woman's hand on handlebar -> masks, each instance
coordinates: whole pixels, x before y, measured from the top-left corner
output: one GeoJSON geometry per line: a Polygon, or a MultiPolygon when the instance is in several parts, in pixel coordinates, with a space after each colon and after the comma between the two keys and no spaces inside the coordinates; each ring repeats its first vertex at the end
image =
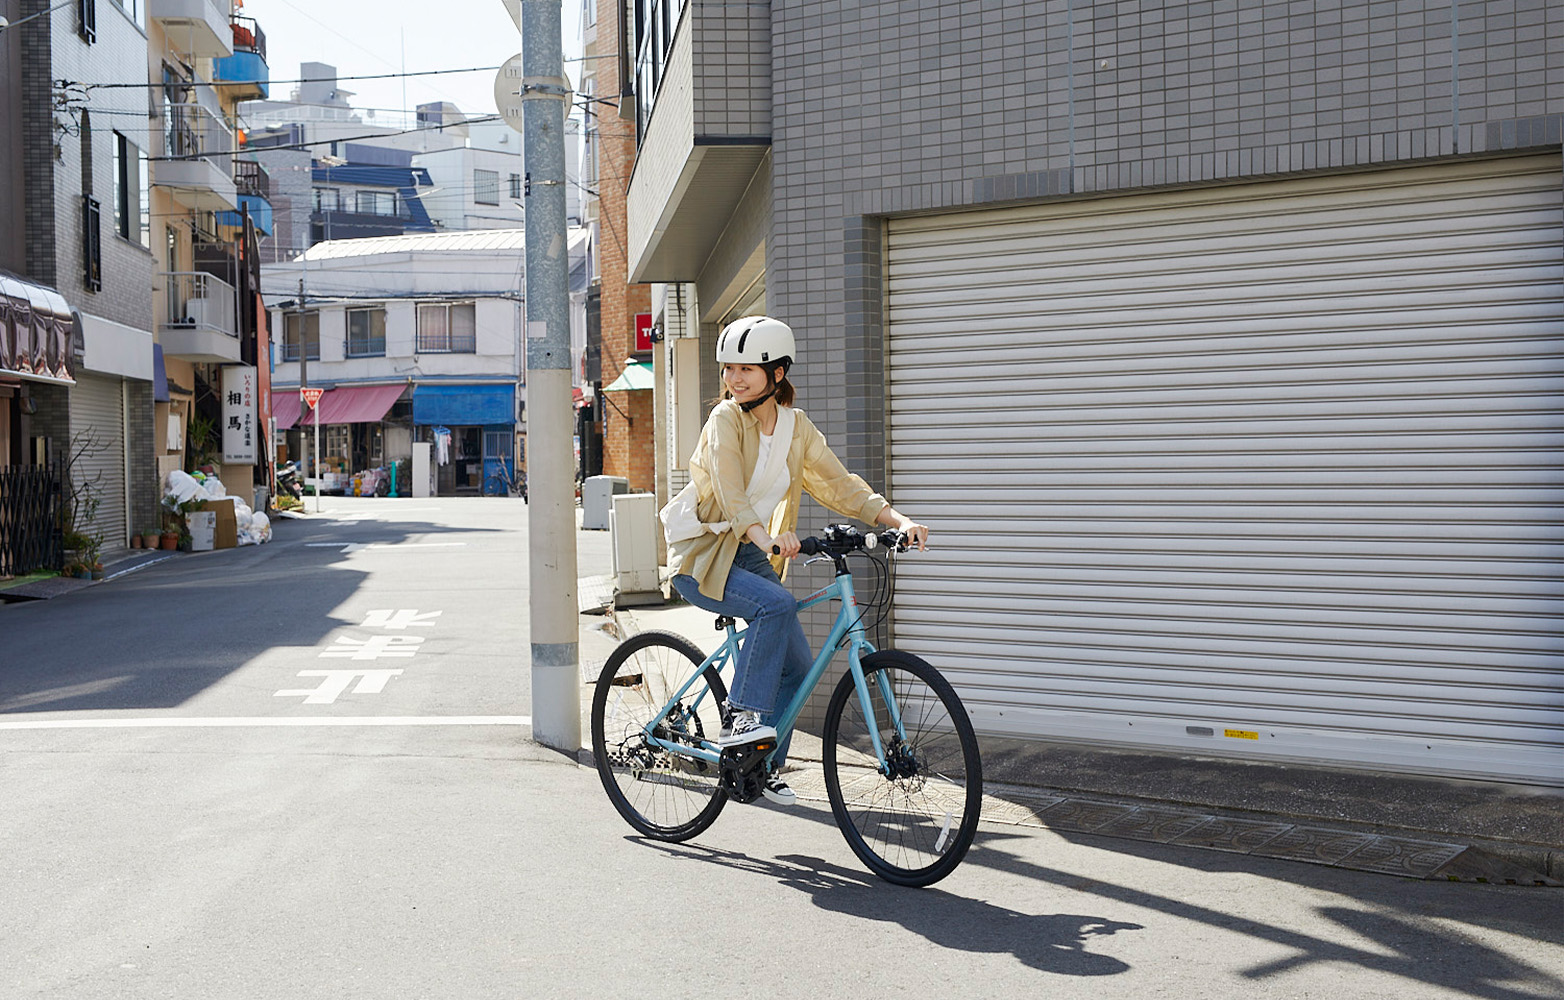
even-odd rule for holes
{"type": "Polygon", "coordinates": [[[908,547],[916,546],[920,551],[926,551],[929,532],[927,526],[912,520],[888,505],[882,511],[877,520],[880,524],[906,534],[906,542],[908,547]]]}
{"type": "Polygon", "coordinates": [[[801,546],[801,541],[795,532],[787,531],[775,537],[771,551],[775,554],[781,555],[785,558],[791,560],[799,554],[801,546]]]}
{"type": "Polygon", "coordinates": [[[749,528],[746,537],[764,552],[774,555],[781,555],[788,559],[795,558],[799,554],[801,542],[795,532],[785,532],[773,539],[761,524],[756,523],[749,528]]]}

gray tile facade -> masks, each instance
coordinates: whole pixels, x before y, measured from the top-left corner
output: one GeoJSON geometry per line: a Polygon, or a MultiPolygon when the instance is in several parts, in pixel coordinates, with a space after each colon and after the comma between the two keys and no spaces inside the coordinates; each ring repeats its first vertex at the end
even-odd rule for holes
{"type": "MultiPolygon", "coordinates": [[[[851,468],[878,484],[885,482],[881,236],[885,216],[1191,184],[1209,184],[1558,145],[1564,116],[1564,5],[1552,0],[1339,0],[1159,2],[1128,0],[772,0],[773,225],[767,247],[768,308],[795,326],[801,338],[800,400],[851,468]]],[[[818,612],[805,622],[816,641],[823,635],[830,613],[818,612]]],[[[814,529],[829,515],[806,509],[800,528],[814,529]]]]}

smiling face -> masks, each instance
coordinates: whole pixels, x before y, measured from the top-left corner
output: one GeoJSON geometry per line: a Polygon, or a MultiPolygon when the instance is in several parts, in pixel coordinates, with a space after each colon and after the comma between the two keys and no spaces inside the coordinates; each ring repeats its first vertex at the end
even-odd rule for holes
{"type": "Polygon", "coordinates": [[[729,363],[722,367],[722,381],[735,400],[742,404],[758,399],[763,396],[773,387],[765,369],[759,366],[729,363]]]}

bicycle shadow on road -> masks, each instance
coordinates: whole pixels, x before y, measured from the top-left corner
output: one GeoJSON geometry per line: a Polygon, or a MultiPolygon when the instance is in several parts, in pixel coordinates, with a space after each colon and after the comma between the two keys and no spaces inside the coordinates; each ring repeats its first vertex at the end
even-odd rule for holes
{"type": "Polygon", "coordinates": [[[783,886],[808,893],[819,908],[858,918],[896,923],[943,948],[989,954],[1010,954],[1028,967],[1054,974],[1076,976],[1108,976],[1126,972],[1132,967],[1118,958],[1087,950],[1092,938],[1141,929],[1142,925],[1077,914],[1027,914],[980,900],[969,899],[939,889],[899,890],[870,876],[811,857],[787,854],[770,860],[694,844],[674,844],[630,836],[631,841],[657,849],[673,857],[710,863],[771,878],[783,886]]]}

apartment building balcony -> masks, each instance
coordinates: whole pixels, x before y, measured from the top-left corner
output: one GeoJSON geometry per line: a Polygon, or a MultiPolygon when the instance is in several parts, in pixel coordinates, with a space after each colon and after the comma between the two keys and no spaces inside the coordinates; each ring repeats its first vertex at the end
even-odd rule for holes
{"type": "Polygon", "coordinates": [[[166,318],[160,327],[158,339],[166,355],[197,361],[222,363],[241,361],[237,306],[237,292],[233,285],[211,274],[203,272],[165,272],[161,275],[165,289],[166,318]]]}
{"type": "Polygon", "coordinates": [[[266,99],[269,95],[269,71],[266,55],[266,43],[265,34],[253,18],[234,16],[231,21],[233,55],[215,61],[212,82],[235,100],[266,99]]]}
{"type": "MultiPolygon", "coordinates": [[[[764,9],[733,19],[725,9],[690,4],[674,24],[638,24],[634,110],[640,143],[626,202],[630,282],[696,281],[735,221],[748,224],[744,203],[764,165],[771,146],[770,60],[745,60],[742,72],[735,72],[730,50],[770,52],[769,13],[764,9]]],[[[671,10],[654,4],[653,18],[671,19],[671,10]]]]}
{"type": "Polygon", "coordinates": [[[229,23],[229,5],[226,1],[220,4],[212,0],[147,0],[147,13],[151,20],[161,23],[170,46],[194,58],[223,58],[232,54],[231,42],[232,32],[229,23]]]}
{"type": "Polygon", "coordinates": [[[232,174],[233,133],[225,121],[198,103],[164,104],[166,115],[165,157],[152,161],[152,186],[166,188],[177,203],[197,211],[231,211],[238,207],[237,191],[232,174]]]}
{"type": "Polygon", "coordinates": [[[236,159],[232,163],[232,171],[238,199],[238,210],[217,213],[218,225],[239,227],[243,225],[243,214],[247,210],[256,229],[264,235],[271,235],[273,227],[273,213],[270,197],[270,175],[258,161],[236,159]]]}

